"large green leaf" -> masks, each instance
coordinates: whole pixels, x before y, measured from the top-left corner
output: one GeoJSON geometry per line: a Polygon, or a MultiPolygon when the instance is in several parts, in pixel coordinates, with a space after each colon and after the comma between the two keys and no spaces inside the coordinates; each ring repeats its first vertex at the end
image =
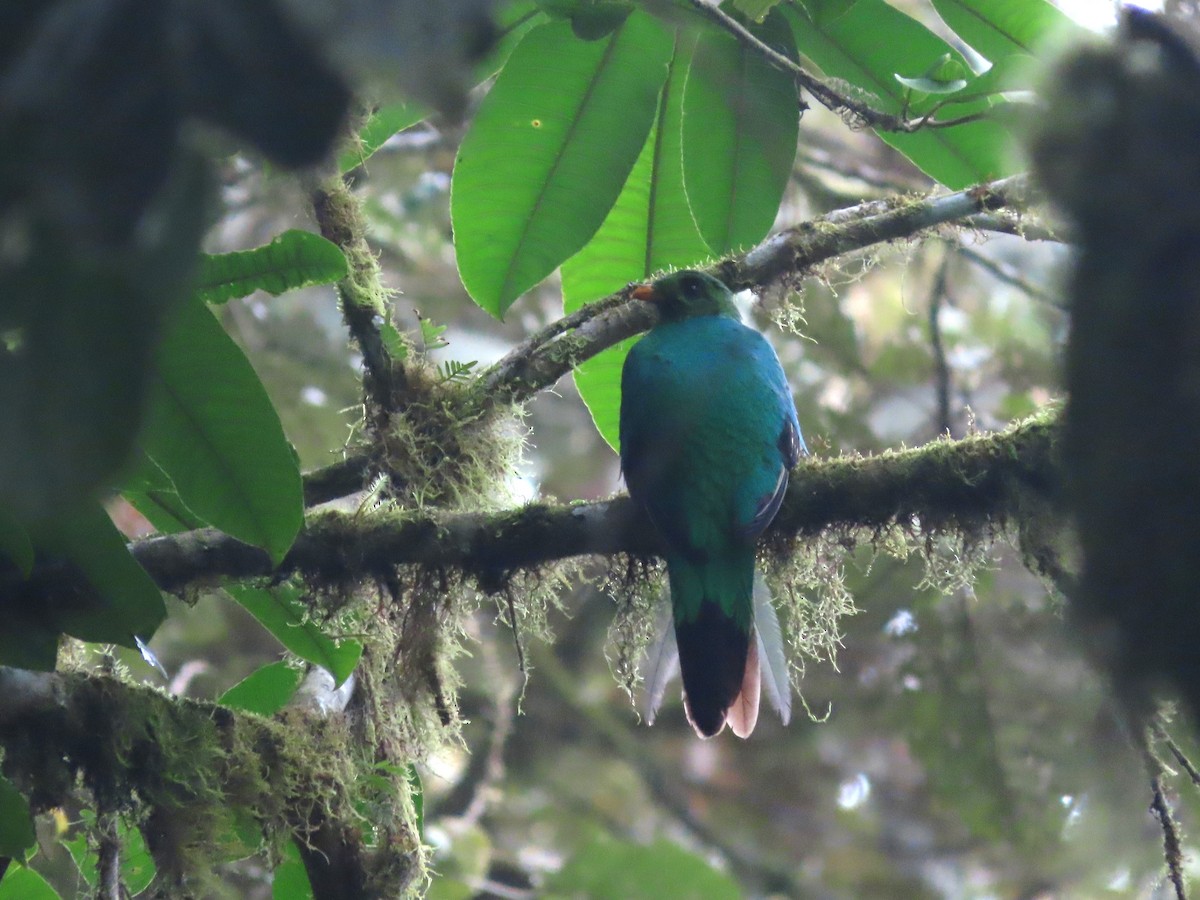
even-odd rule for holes
{"type": "Polygon", "coordinates": [[[167,534],[203,527],[209,524],[188,507],[180,498],[173,482],[159,466],[143,452],[135,470],[122,480],[121,495],[160,532],[167,534]]]}
{"type": "Polygon", "coordinates": [[[547,887],[551,892],[578,897],[620,897],[626,900],[657,900],[664,897],[715,900],[740,898],[742,894],[736,883],[726,875],[713,868],[702,858],[664,840],[645,846],[617,840],[599,833],[592,841],[577,853],[556,873],[547,880],[547,887]]]}
{"type": "Polygon", "coordinates": [[[159,589],[128,551],[125,539],[99,504],[88,503],[31,532],[39,553],[51,558],[63,558],[75,567],[92,590],[62,598],[62,605],[48,611],[59,630],[86,641],[115,643],[129,647],[136,647],[135,636],[148,640],[165,617],[165,609],[159,589]]]}
{"type": "MultiPolygon", "coordinates": [[[[617,200],[595,237],[562,267],[564,312],[570,313],[586,303],[615,292],[631,281],[643,279],[665,268],[691,265],[711,256],[693,221],[684,191],[681,142],[683,91],[694,41],[679,37],[662,95],[657,120],[617,200]]],[[[577,367],[574,378],[601,435],[617,449],[621,367],[634,337],[608,349],[577,367]]]]}
{"type": "Polygon", "coordinates": [[[459,269],[464,285],[479,305],[500,318],[519,295],[542,280],[592,238],[617,198],[650,129],[673,45],[669,34],[649,15],[635,10],[606,40],[578,40],[567,22],[551,22],[531,30],[514,51],[480,109],[459,151],[452,182],[452,215],[459,269]]]}
{"type": "Polygon", "coordinates": [[[272,900],[313,900],[314,896],[303,860],[295,843],[290,841],[283,848],[282,859],[274,871],[272,881],[272,900]]]}
{"type": "Polygon", "coordinates": [[[233,298],[244,297],[260,289],[274,295],[311,285],[333,283],[347,276],[348,265],[343,253],[336,245],[317,234],[299,230],[288,230],[267,244],[250,250],[202,256],[197,278],[195,291],[198,299],[218,304],[233,298]]]}
{"type": "Polygon", "coordinates": [[[362,647],[357,641],[347,640],[335,641],[327,636],[309,616],[295,589],[285,586],[268,589],[232,585],[227,587],[228,593],[249,612],[289,650],[301,659],[322,667],[333,676],[337,685],[341,685],[353,671],[361,655],[362,647]]]}
{"type": "Polygon", "coordinates": [[[231,708],[244,710],[269,717],[284,707],[293,696],[303,674],[295,668],[282,661],[262,666],[228,690],[218,699],[218,703],[231,708]]]}
{"type": "Polygon", "coordinates": [[[25,851],[36,843],[36,834],[33,820],[27,800],[8,779],[0,776],[0,856],[12,858],[22,858],[25,851]]]}
{"type": "Polygon", "coordinates": [[[245,356],[202,303],[190,303],[179,310],[163,340],[151,386],[151,402],[141,442],[146,453],[170,478],[184,504],[202,519],[234,537],[267,550],[275,561],[281,560],[303,523],[302,483],[296,456],[286,439],[276,411],[245,356]]]}
{"type": "Polygon", "coordinates": [[[0,900],[60,900],[60,894],[35,870],[22,866],[12,866],[0,882],[0,900]]]}
{"type": "MultiPolygon", "coordinates": [[[[781,8],[792,25],[798,49],[821,68],[826,75],[845,80],[870,95],[872,105],[883,112],[899,115],[910,93],[895,76],[920,77],[946,55],[966,67],[961,55],[920,23],[881,0],[862,0],[848,5],[838,0],[806,0],[804,13],[792,6],[781,8]]],[[[935,180],[956,189],[1016,171],[1016,160],[1006,151],[1011,138],[998,121],[980,120],[947,128],[923,129],[912,134],[879,131],[879,135],[935,180]]],[[[987,98],[945,107],[938,117],[948,120],[992,108],[987,98]]],[[[922,115],[947,98],[940,95],[914,96],[907,112],[910,117],[922,115]]],[[[975,96],[971,80],[961,93],[965,97],[975,96]]]]}
{"type": "MultiPolygon", "coordinates": [[[[754,244],[766,235],[773,223],[794,163],[799,123],[798,99],[792,75],[770,64],[731,35],[708,28],[700,36],[688,74],[684,97],[683,128],[683,166],[688,198],[697,224],[708,245],[719,254],[754,244]]],[[[796,53],[786,20],[773,12],[762,26],[752,27],[758,37],[791,58],[796,53]]]]}
{"type": "Polygon", "coordinates": [[[1079,39],[1088,33],[1084,28],[1046,0],[933,0],[933,5],[946,24],[976,51],[992,62],[1013,54],[1034,55],[1047,40],[1079,39]]]}

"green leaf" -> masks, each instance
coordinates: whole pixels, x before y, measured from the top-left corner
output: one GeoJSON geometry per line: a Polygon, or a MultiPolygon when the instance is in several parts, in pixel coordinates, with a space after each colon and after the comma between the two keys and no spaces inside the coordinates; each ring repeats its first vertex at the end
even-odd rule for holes
{"type": "Polygon", "coordinates": [[[159,466],[143,452],[135,471],[123,480],[121,495],[161,533],[168,534],[208,526],[208,522],[195,514],[180,498],[173,482],[159,466]]]}
{"type": "MultiPolygon", "coordinates": [[[[799,116],[798,100],[792,75],[770,64],[726,32],[707,28],[700,36],[689,71],[684,97],[683,126],[683,167],[688,199],[700,232],[713,251],[720,254],[756,243],[769,232],[793,167],[797,143],[799,116]]],[[[792,58],[795,54],[794,43],[785,20],[773,12],[764,25],[750,29],[762,40],[792,58]]]]}
{"type": "Polygon", "coordinates": [[[60,895],[38,872],[24,866],[12,866],[0,882],[0,900],[60,900],[60,895]]]}
{"type": "Polygon", "coordinates": [[[348,265],[342,252],[336,245],[317,234],[299,230],[288,230],[265,245],[250,250],[202,256],[196,283],[195,294],[198,299],[213,303],[222,303],[230,299],[247,296],[258,289],[274,295],[316,284],[334,283],[348,275],[348,265]]]}
{"type": "Polygon", "coordinates": [[[958,92],[969,83],[965,76],[972,74],[962,63],[952,57],[950,53],[945,53],[919,77],[906,77],[895,73],[896,80],[908,88],[926,93],[947,94],[958,92]]]}
{"type": "Polygon", "coordinates": [[[199,517],[232,536],[267,550],[275,562],[281,561],[303,523],[303,499],[301,478],[295,454],[285,437],[277,413],[249,362],[206,307],[194,302],[179,310],[162,342],[151,390],[151,401],[141,443],[147,455],[169,476],[184,504],[199,517]]]}
{"type": "Polygon", "coordinates": [[[949,27],[978,53],[994,62],[1013,54],[1036,55],[1047,40],[1079,41],[1090,33],[1060,10],[1044,0],[932,0],[934,8],[949,27]]]}
{"type": "MultiPolygon", "coordinates": [[[[663,269],[697,264],[711,255],[697,229],[684,193],[681,142],[683,93],[694,40],[678,36],[656,122],[614,206],[593,239],[562,267],[564,313],[571,313],[586,303],[613,293],[631,281],[642,280],[663,269]]],[[[603,438],[617,450],[621,367],[635,337],[608,349],[579,365],[574,372],[575,382],[603,438]]]]}
{"type": "Polygon", "coordinates": [[[34,561],[34,550],[27,531],[18,519],[5,508],[0,507],[0,560],[5,557],[15,566],[22,576],[27,578],[32,572],[34,561]]]}
{"type": "MultiPolygon", "coordinates": [[[[131,895],[137,895],[148,887],[156,873],[156,866],[139,829],[129,826],[122,820],[117,820],[117,836],[121,846],[120,861],[121,878],[131,895]]],[[[80,812],[85,828],[79,829],[73,837],[62,841],[81,876],[90,887],[95,887],[98,880],[98,857],[87,832],[95,828],[96,818],[94,811],[85,809],[80,812]]]]}
{"type": "Polygon", "coordinates": [[[310,618],[295,589],[284,586],[268,590],[243,586],[230,585],[226,589],[235,600],[248,611],[290,651],[301,659],[326,669],[340,686],[353,671],[362,652],[362,645],[352,640],[333,641],[310,618]]]}
{"type": "Polygon", "coordinates": [[[453,176],[451,207],[459,269],[464,284],[477,304],[501,318],[516,298],[543,279],[594,236],[617,197],[649,132],[673,43],[663,27],[647,14],[635,10],[605,41],[580,41],[566,22],[549,22],[530,31],[510,57],[460,147],[453,176]]]}
{"type": "Polygon", "coordinates": [[[217,702],[224,706],[269,716],[279,711],[288,703],[301,679],[301,672],[284,662],[277,662],[261,667],[221,695],[217,702]]]}
{"type": "Polygon", "coordinates": [[[421,105],[409,102],[402,102],[383,106],[373,112],[361,129],[353,146],[338,157],[339,174],[344,174],[360,166],[386,143],[394,135],[425,119],[429,112],[421,105]]]}
{"type": "Polygon", "coordinates": [[[60,630],[85,641],[114,643],[131,648],[136,646],[135,636],[148,640],[165,617],[165,607],[158,587],[130,554],[125,539],[99,504],[86,504],[50,523],[33,529],[32,536],[40,554],[64,558],[77,568],[92,590],[61,599],[62,606],[42,611],[60,630]]]}
{"type": "MultiPolygon", "coordinates": [[[[792,25],[798,49],[821,68],[826,75],[842,79],[870,95],[871,105],[885,113],[901,115],[909,91],[893,77],[897,72],[925,72],[946,54],[965,67],[963,57],[924,26],[882,0],[860,0],[850,5],[822,0],[806,0],[806,14],[791,6],[780,8],[792,25]]],[[[946,128],[926,129],[907,134],[879,131],[879,137],[905,155],[921,170],[944,185],[957,189],[1017,171],[1016,161],[1007,150],[1010,140],[1006,130],[997,121],[981,120],[946,128]]],[[[940,118],[952,118],[992,109],[989,99],[980,98],[968,103],[953,103],[941,109],[940,118]]],[[[941,98],[932,95],[915,99],[907,111],[910,117],[928,113],[941,98]]],[[[971,81],[961,93],[973,97],[971,81]]]]}
{"type": "Polygon", "coordinates": [[[547,879],[547,890],[574,896],[599,897],[620,897],[626,900],[658,900],[663,897],[714,900],[741,898],[740,888],[728,876],[712,868],[704,859],[664,840],[645,846],[616,840],[606,835],[599,834],[571,858],[561,870],[547,879]]]}
{"type": "Polygon", "coordinates": [[[36,833],[34,823],[27,800],[7,778],[0,776],[0,856],[20,859],[24,857],[24,852],[36,843],[36,833]]]}
{"type": "Polygon", "coordinates": [[[284,847],[282,861],[274,870],[272,882],[272,900],[312,900],[313,894],[304,864],[298,849],[294,843],[289,841],[284,847]]]}
{"type": "Polygon", "coordinates": [[[424,793],[422,780],[414,765],[408,765],[406,776],[411,790],[411,794],[416,820],[416,827],[418,836],[424,836],[424,793]]]}

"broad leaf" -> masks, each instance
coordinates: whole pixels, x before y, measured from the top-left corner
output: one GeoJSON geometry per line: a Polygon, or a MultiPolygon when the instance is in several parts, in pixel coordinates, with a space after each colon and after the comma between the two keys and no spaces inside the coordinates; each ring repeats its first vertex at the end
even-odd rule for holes
{"type": "MultiPolygon", "coordinates": [[[[703,237],[713,251],[721,254],[756,243],[769,232],[793,167],[798,135],[799,105],[792,75],[774,66],[727,33],[707,28],[699,38],[686,82],[683,117],[683,167],[688,200],[703,237]]],[[[753,29],[758,37],[787,56],[795,57],[795,47],[785,19],[773,13],[764,24],[753,29]]]]}
{"type": "Polygon", "coordinates": [[[233,298],[244,297],[258,290],[275,295],[310,285],[332,283],[346,277],[348,270],[346,259],[338,247],[319,235],[299,230],[288,230],[267,244],[250,250],[202,256],[195,291],[198,298],[207,302],[221,303],[233,298]]]}
{"type": "Polygon", "coordinates": [[[142,452],[136,471],[124,479],[121,495],[161,533],[168,534],[203,527],[209,524],[188,507],[179,496],[174,483],[156,463],[142,452]]]}
{"type": "Polygon", "coordinates": [[[429,112],[418,103],[402,103],[385,105],[372,113],[359,132],[355,145],[340,155],[338,161],[339,172],[344,174],[362,165],[393,136],[426,118],[429,112]]]}
{"type": "Polygon", "coordinates": [[[141,443],[146,453],[171,479],[183,503],[199,517],[234,537],[267,550],[276,562],[281,560],[304,522],[301,478],[295,454],[286,439],[276,411],[245,356],[202,303],[190,303],[180,309],[163,340],[151,387],[151,402],[141,443]]]}
{"type": "MultiPolygon", "coordinates": [[[[664,88],[656,123],[614,206],[591,242],[562,267],[564,312],[568,314],[588,302],[609,295],[631,281],[644,279],[665,268],[696,264],[711,255],[695,226],[684,192],[681,141],[683,93],[694,40],[679,38],[664,88]]],[[[599,431],[612,447],[617,448],[621,366],[636,337],[608,349],[578,366],[573,376],[599,431]]]]}
{"type": "Polygon", "coordinates": [[[27,800],[8,779],[0,776],[0,856],[12,858],[24,858],[24,852],[36,843],[36,834],[33,820],[27,800]]]}
{"type": "Polygon", "coordinates": [[[249,612],[290,651],[301,659],[323,668],[334,677],[336,684],[340,686],[353,671],[362,652],[362,645],[352,640],[335,641],[327,636],[315,622],[311,620],[295,589],[284,586],[268,589],[232,585],[227,587],[228,593],[249,612]]]}
{"type": "Polygon", "coordinates": [[[91,589],[62,598],[63,605],[45,611],[61,631],[86,641],[115,643],[132,648],[136,647],[135,636],[148,640],[165,617],[165,607],[158,587],[129,553],[126,542],[99,504],[86,504],[44,527],[33,530],[33,541],[41,554],[64,559],[74,566],[91,589]]]}
{"type": "Polygon", "coordinates": [[[313,893],[302,858],[294,842],[290,841],[284,847],[281,861],[274,871],[272,881],[272,900],[313,900],[313,893]]]}
{"type": "Polygon", "coordinates": [[[932,0],[934,7],[949,27],[978,53],[994,62],[1014,53],[1032,57],[1047,40],[1079,40],[1088,35],[1088,31],[1046,0],[932,0]]]}
{"type": "Polygon", "coordinates": [[[22,866],[11,866],[0,883],[0,900],[60,900],[60,894],[35,870],[22,866]]]}
{"type": "MultiPolygon", "coordinates": [[[[791,6],[781,8],[792,25],[798,49],[821,68],[826,75],[842,79],[866,93],[873,107],[883,112],[899,116],[910,93],[894,76],[919,77],[946,54],[966,68],[965,60],[944,41],[915,20],[882,0],[861,0],[849,5],[828,0],[807,0],[804,13],[791,6]]],[[[945,128],[923,129],[911,134],[880,131],[878,136],[901,152],[929,176],[955,190],[1016,171],[1015,162],[1007,151],[1009,137],[997,121],[980,120],[945,128]]],[[[983,97],[966,103],[953,103],[941,109],[938,118],[951,119],[991,109],[991,101],[983,97]]],[[[914,99],[907,113],[910,118],[923,115],[944,99],[933,94],[914,99]]],[[[971,79],[960,95],[974,96],[971,79]]]]}
{"type": "Polygon", "coordinates": [[[261,667],[224,693],[218,700],[221,705],[267,716],[272,715],[287,705],[300,681],[302,673],[284,662],[277,662],[261,667]]]}
{"type": "Polygon", "coordinates": [[[669,35],[651,16],[636,10],[606,40],[580,41],[566,22],[551,22],[531,30],[510,57],[460,147],[452,182],[452,216],[460,276],[476,303],[501,318],[514,300],[579,250],[595,234],[619,194],[650,129],[673,45],[669,35]]]}

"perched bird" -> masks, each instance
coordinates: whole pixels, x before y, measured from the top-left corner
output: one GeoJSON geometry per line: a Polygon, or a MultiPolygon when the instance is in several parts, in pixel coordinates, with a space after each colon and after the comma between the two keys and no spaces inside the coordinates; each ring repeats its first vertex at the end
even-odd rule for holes
{"type": "MultiPolygon", "coordinates": [[[[763,583],[755,575],[755,541],[776,515],[787,488],[789,471],[806,451],[788,384],[774,349],[758,332],[742,324],[727,286],[707,274],[686,269],[633,289],[632,297],[657,304],[661,322],[631,349],[623,368],[620,420],[621,466],[632,499],[643,507],[664,543],[676,643],[688,720],[701,738],[716,735],[728,724],[737,736],[748,737],[757,722],[761,668],[766,667],[768,693],[786,723],[790,710],[790,691],[777,622],[763,583]]],[[[660,695],[651,684],[651,721],[660,695]]]]}

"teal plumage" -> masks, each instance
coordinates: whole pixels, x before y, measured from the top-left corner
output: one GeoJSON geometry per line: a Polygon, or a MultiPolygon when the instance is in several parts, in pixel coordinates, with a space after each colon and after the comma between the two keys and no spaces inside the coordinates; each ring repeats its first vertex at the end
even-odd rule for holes
{"type": "Polygon", "coordinates": [[[805,450],[790,390],[774,349],[758,332],[741,324],[729,290],[717,280],[700,272],[681,271],[634,290],[633,296],[658,304],[661,322],[631,349],[623,368],[620,428],[622,469],[631,495],[644,509],[663,540],[688,720],[702,737],[718,734],[728,722],[738,736],[748,736],[757,719],[761,655],[754,622],[755,543],[777,512],[787,487],[788,473],[805,450]]]}

